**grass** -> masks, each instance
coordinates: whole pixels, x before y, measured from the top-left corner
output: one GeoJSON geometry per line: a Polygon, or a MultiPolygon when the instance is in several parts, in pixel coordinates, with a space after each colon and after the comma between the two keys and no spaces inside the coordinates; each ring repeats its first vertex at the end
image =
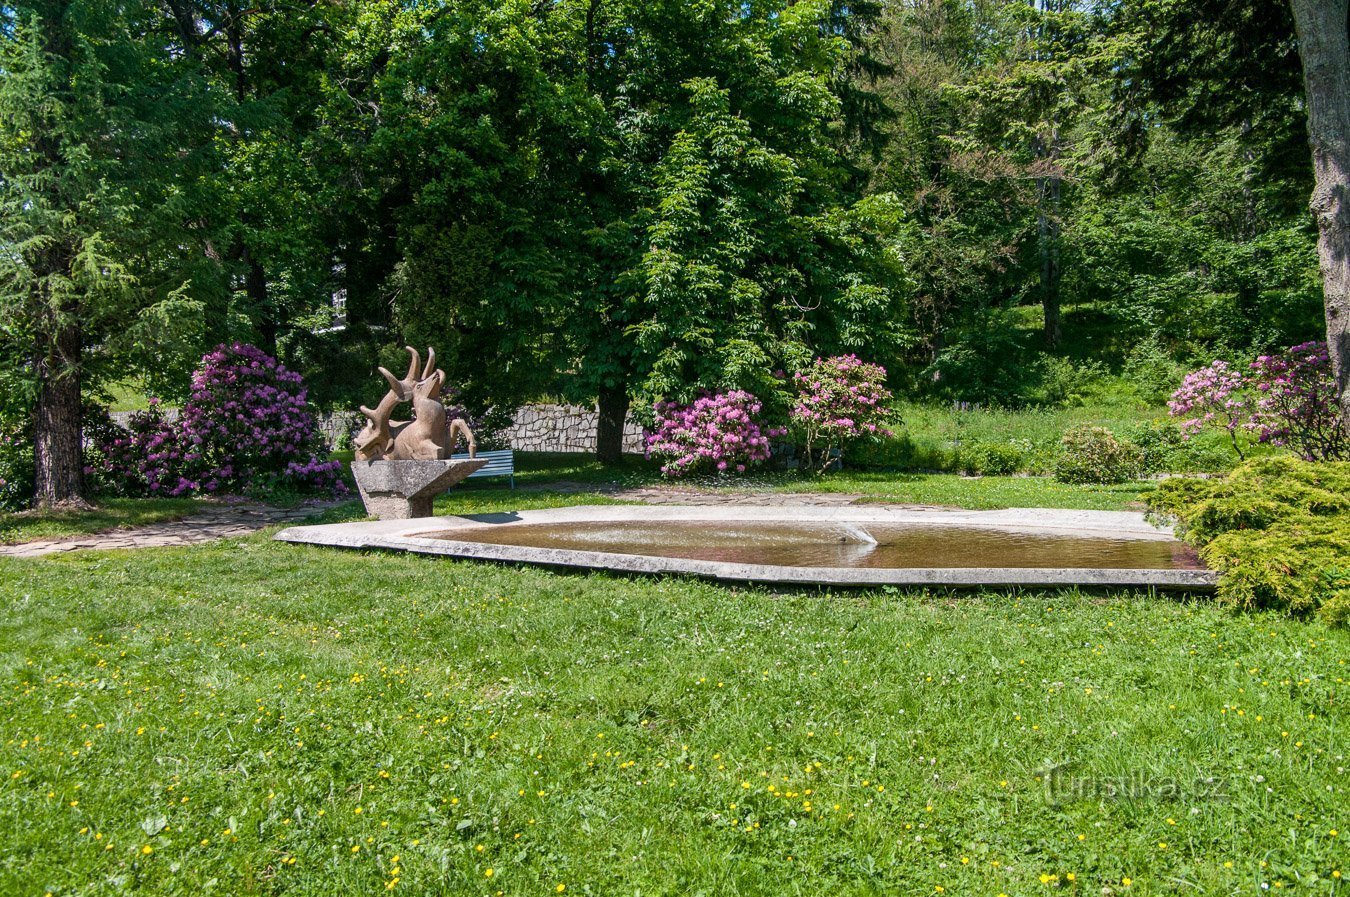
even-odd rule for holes
{"type": "Polygon", "coordinates": [[[862,493],[864,502],[940,505],[974,509],[992,509],[1012,507],[1037,507],[1106,510],[1141,509],[1140,495],[1156,487],[1152,482],[1138,482],[1115,485],[1081,485],[1061,483],[1047,477],[989,476],[976,478],[945,474],[846,473],[809,483],[809,491],[862,493]]]}
{"type": "Polygon", "coordinates": [[[114,412],[138,411],[147,409],[149,405],[149,396],[144,385],[136,379],[123,379],[107,385],[108,410],[114,412]]]}
{"type": "Polygon", "coordinates": [[[146,525],[181,518],[201,505],[192,499],[157,498],[151,499],[117,498],[104,498],[91,510],[32,511],[12,514],[0,513],[0,544],[10,544],[28,541],[86,535],[120,528],[146,525]]]}
{"type": "Polygon", "coordinates": [[[453,894],[917,894],[1235,894],[1273,888],[1334,895],[1350,838],[1344,695],[1350,634],[1263,613],[1234,617],[1206,603],[1143,595],[768,591],[676,579],[626,579],[284,545],[257,536],[208,546],[0,561],[0,701],[7,726],[0,758],[0,893],[315,894],[393,892],[453,894]]]}

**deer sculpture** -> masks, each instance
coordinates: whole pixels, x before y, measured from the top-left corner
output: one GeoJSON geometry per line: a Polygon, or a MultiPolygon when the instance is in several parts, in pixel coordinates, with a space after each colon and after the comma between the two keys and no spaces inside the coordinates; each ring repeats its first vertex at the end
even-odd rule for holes
{"type": "Polygon", "coordinates": [[[467,444],[470,458],[476,457],[476,438],[464,420],[456,418],[448,422],[440,396],[445,380],[444,372],[437,369],[434,349],[428,349],[426,366],[422,368],[420,357],[413,347],[405,347],[411,356],[408,373],[401,381],[384,367],[378,369],[391,387],[374,410],[361,405],[361,411],[369,420],[354,441],[357,459],[365,461],[388,460],[437,460],[446,458],[456,436],[462,436],[467,444]],[[412,401],[414,416],[411,422],[391,421],[394,409],[404,401],[412,401]]]}
{"type": "Polygon", "coordinates": [[[401,403],[411,398],[413,388],[420,376],[421,361],[418,353],[412,346],[404,347],[410,353],[410,365],[407,373],[401,381],[384,367],[377,368],[389,384],[390,388],[374,410],[360,405],[360,412],[369,420],[354,440],[356,459],[365,461],[380,460],[393,448],[395,427],[401,428],[406,422],[391,422],[392,411],[401,403]]]}

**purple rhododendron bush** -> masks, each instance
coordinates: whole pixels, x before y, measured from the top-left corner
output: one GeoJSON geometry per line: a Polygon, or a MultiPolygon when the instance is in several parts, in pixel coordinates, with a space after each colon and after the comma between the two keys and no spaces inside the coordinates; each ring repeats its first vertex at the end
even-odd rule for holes
{"type": "Polygon", "coordinates": [[[205,356],[193,377],[191,395],[176,420],[167,419],[154,399],[149,410],[133,416],[129,428],[102,428],[88,472],[117,492],[174,496],[229,493],[263,495],[281,492],[347,493],[340,477],[341,463],[327,459],[328,452],[309,407],[302,378],[256,347],[238,343],[219,347],[205,356]]]}
{"type": "MultiPolygon", "coordinates": [[[[843,448],[856,440],[891,436],[886,424],[894,416],[888,404],[892,394],[885,386],[886,370],[879,365],[864,362],[852,355],[816,359],[809,368],[789,378],[781,371],[774,376],[790,390],[788,418],[808,469],[820,472],[841,461],[843,448]]],[[[698,473],[741,474],[771,457],[771,439],[789,434],[789,427],[771,426],[764,419],[764,402],[746,390],[705,395],[687,405],[665,400],[654,404],[655,426],[647,437],[647,456],[663,460],[662,473],[673,478],[698,473]]]]}
{"type": "Polygon", "coordinates": [[[687,405],[671,402],[658,402],[655,406],[655,429],[647,438],[647,456],[663,459],[662,474],[675,477],[698,473],[746,472],[749,467],[770,458],[769,439],[782,434],[783,430],[764,427],[759,417],[762,411],[762,403],[747,391],[735,390],[729,392],[704,396],[687,405]]]}
{"type": "Polygon", "coordinates": [[[1305,461],[1350,460],[1350,424],[1341,413],[1326,343],[1313,341],[1294,346],[1282,353],[1260,356],[1244,371],[1220,360],[1187,375],[1169,403],[1169,414],[1181,419],[1180,431],[1188,439],[1207,427],[1226,431],[1240,460],[1244,456],[1237,435],[1244,431],[1256,434],[1259,442],[1289,449],[1305,461]]]}

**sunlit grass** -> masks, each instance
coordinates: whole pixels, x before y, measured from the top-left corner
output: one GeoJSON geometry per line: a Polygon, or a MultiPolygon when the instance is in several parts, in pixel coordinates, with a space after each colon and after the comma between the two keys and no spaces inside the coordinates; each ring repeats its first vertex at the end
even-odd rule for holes
{"type": "Polygon", "coordinates": [[[261,536],[209,546],[0,562],[0,701],[7,726],[0,752],[0,893],[336,893],[569,894],[911,894],[1170,893],[1233,894],[1285,889],[1332,895],[1345,865],[1348,815],[1344,691],[1350,634],[1267,614],[1234,617],[1207,604],[1148,594],[827,592],[740,589],[681,579],[627,579],[278,544],[261,536]],[[1054,788],[1045,770],[1065,762],[1054,788]]]}
{"type": "Polygon", "coordinates": [[[92,534],[122,527],[131,527],[177,519],[190,513],[200,505],[195,500],[170,498],[140,499],[111,497],[98,499],[91,510],[34,511],[9,514],[0,512],[0,544],[92,534]]]}

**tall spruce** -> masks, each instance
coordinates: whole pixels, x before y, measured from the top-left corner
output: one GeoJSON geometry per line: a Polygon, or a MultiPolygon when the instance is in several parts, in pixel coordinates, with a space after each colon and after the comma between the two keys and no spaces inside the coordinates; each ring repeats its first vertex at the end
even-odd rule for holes
{"type": "Polygon", "coordinates": [[[0,12],[0,213],[1,219],[0,304],[11,338],[19,332],[31,347],[24,376],[32,383],[32,415],[36,462],[36,503],[46,506],[82,502],[82,402],[92,388],[175,338],[189,342],[202,310],[191,289],[193,274],[201,271],[202,256],[191,233],[193,184],[204,162],[200,147],[209,142],[211,106],[195,68],[165,40],[161,13],[152,3],[103,0],[21,0],[0,12]]]}

